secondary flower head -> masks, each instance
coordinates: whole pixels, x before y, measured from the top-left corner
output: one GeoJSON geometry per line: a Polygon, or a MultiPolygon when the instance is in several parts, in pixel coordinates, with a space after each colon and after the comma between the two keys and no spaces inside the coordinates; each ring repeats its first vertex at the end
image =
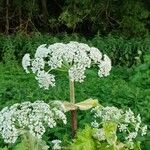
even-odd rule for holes
{"type": "Polygon", "coordinates": [[[33,136],[39,138],[37,139],[41,139],[46,130],[46,128],[52,128],[56,127],[58,119],[59,120],[61,120],[65,125],[67,122],[66,117],[62,108],[62,105],[64,105],[60,102],[54,103],[56,102],[50,104],[50,105],[42,101],[37,101],[33,103],[29,102],[24,102],[20,104],[15,104],[10,107],[6,107],[0,111],[0,133],[5,143],[15,143],[18,137],[27,131],[33,136]]]}
{"type": "Polygon", "coordinates": [[[136,117],[132,110],[130,108],[129,110],[124,112],[122,109],[118,109],[117,107],[108,107],[98,106],[92,109],[92,113],[94,113],[94,120],[91,124],[96,130],[95,134],[93,136],[100,141],[110,140],[108,138],[108,134],[112,135],[112,131],[111,129],[112,127],[115,134],[114,137],[116,136],[118,140],[125,144],[129,144],[132,145],[138,136],[141,135],[141,136],[145,135],[147,131],[147,127],[146,125],[144,126],[142,125],[141,118],[139,114],[136,117]]]}
{"type": "Polygon", "coordinates": [[[85,70],[95,64],[97,65],[99,69],[98,73],[99,77],[108,76],[111,69],[111,62],[110,58],[106,55],[102,55],[102,54],[97,48],[93,47],[90,47],[86,44],[72,41],[66,44],[62,43],[56,43],[48,46],[45,44],[39,46],[36,51],[34,58],[30,60],[29,54],[27,54],[23,57],[22,64],[27,73],[29,72],[28,68],[31,67],[32,72],[36,74],[36,79],[38,80],[40,87],[44,87],[46,89],[50,88],[48,87],[50,86],[54,86],[55,84],[55,76],[49,73],[53,70],[60,70],[67,71],[69,76],[70,80],[78,82],[83,82],[85,77],[85,70]]]}

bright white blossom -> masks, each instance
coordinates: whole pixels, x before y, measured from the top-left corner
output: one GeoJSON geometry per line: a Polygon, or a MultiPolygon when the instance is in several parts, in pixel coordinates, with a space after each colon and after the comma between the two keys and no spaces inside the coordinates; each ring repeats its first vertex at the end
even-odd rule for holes
{"type": "MultiPolygon", "coordinates": [[[[136,119],[133,112],[132,112],[130,108],[128,109],[130,110],[126,111],[125,116],[125,121],[126,123],[135,122],[136,119]]],[[[140,118],[138,115],[137,119],[139,122],[139,118],[140,118]]]]}
{"type": "Polygon", "coordinates": [[[45,44],[39,46],[36,51],[34,58],[30,60],[29,54],[26,54],[23,58],[22,63],[23,67],[28,74],[30,65],[32,72],[36,74],[36,78],[39,82],[40,87],[47,89],[50,87],[48,86],[54,86],[55,84],[54,75],[50,74],[50,71],[54,69],[59,70],[68,71],[69,76],[70,80],[78,82],[83,82],[86,76],[85,75],[85,70],[95,64],[97,65],[99,69],[98,73],[99,77],[108,76],[111,69],[111,61],[107,55],[102,55],[102,54],[97,48],[93,47],[90,47],[86,44],[72,41],[66,44],[62,43],[56,43],[48,46],[45,44]],[[46,80],[43,79],[45,76],[46,80]],[[48,79],[48,82],[44,82],[47,81],[48,79]]]}
{"type": "Polygon", "coordinates": [[[83,74],[86,74],[84,72],[86,68],[83,66],[77,66],[75,65],[69,69],[69,76],[72,81],[83,82],[85,77],[87,77],[83,74]]]}
{"type": "Polygon", "coordinates": [[[91,111],[94,112],[94,117],[97,118],[101,118],[103,122],[106,121],[112,121],[112,120],[116,122],[117,122],[121,119],[123,111],[122,110],[115,107],[107,107],[109,106],[105,107],[100,107],[102,106],[98,107],[100,106],[96,107],[91,111]]]}
{"type": "Polygon", "coordinates": [[[104,130],[101,128],[102,129],[97,129],[97,132],[92,136],[95,138],[99,140],[100,141],[104,141],[106,139],[104,130]]]}
{"type": "Polygon", "coordinates": [[[130,142],[132,142],[134,138],[135,139],[137,136],[137,132],[133,132],[129,133],[130,134],[126,137],[124,138],[130,142]]]}
{"type": "Polygon", "coordinates": [[[95,63],[99,62],[100,63],[102,58],[102,54],[97,48],[93,47],[91,47],[90,52],[90,57],[95,63]]]}
{"type": "Polygon", "coordinates": [[[46,48],[46,44],[42,44],[44,45],[40,45],[37,49],[35,54],[35,58],[43,58],[47,57],[47,56],[49,52],[50,51],[46,48]]]}
{"type": "Polygon", "coordinates": [[[98,75],[101,77],[106,76],[108,76],[111,69],[111,62],[110,58],[106,55],[104,55],[104,59],[100,62],[99,67],[98,75]]]}
{"type": "Polygon", "coordinates": [[[99,124],[95,119],[91,124],[92,127],[97,128],[99,127],[99,124]]]}
{"type": "Polygon", "coordinates": [[[120,124],[119,126],[118,124],[119,130],[120,132],[127,131],[127,129],[128,125],[126,124],[120,124]]]}
{"type": "Polygon", "coordinates": [[[35,58],[32,62],[32,67],[31,68],[33,72],[34,73],[38,72],[43,69],[44,69],[45,63],[43,59],[44,58],[35,58]]]}
{"type": "Polygon", "coordinates": [[[59,140],[53,140],[52,142],[53,146],[52,149],[55,150],[60,150],[61,149],[61,145],[59,144],[63,143],[59,140]]]}
{"type": "Polygon", "coordinates": [[[30,58],[30,54],[26,53],[28,54],[25,54],[22,60],[22,65],[26,72],[27,73],[29,73],[28,68],[30,65],[30,60],[31,62],[30,58]]]}
{"type": "Polygon", "coordinates": [[[49,105],[42,101],[37,101],[33,103],[28,102],[24,102],[20,104],[15,104],[10,107],[11,108],[7,107],[3,108],[0,112],[0,133],[5,143],[15,143],[18,137],[24,133],[24,132],[29,131],[29,133],[33,136],[38,138],[41,139],[46,130],[46,127],[52,128],[56,127],[57,123],[58,120],[62,120],[65,125],[67,122],[66,117],[63,110],[62,112],[62,106],[59,106],[59,103],[54,103],[49,105]]]}
{"type": "Polygon", "coordinates": [[[147,130],[147,126],[146,124],[143,128],[142,126],[142,136],[145,135],[146,135],[147,130]]]}
{"type": "Polygon", "coordinates": [[[54,79],[55,76],[51,74],[49,74],[43,70],[44,71],[39,71],[37,74],[36,79],[39,83],[40,88],[41,87],[45,87],[43,88],[48,89],[51,84],[52,87],[55,86],[55,77],[54,79]]]}

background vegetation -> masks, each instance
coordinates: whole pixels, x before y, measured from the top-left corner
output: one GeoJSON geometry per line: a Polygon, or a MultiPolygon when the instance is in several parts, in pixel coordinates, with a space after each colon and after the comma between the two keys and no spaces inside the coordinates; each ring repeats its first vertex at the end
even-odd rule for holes
{"type": "MultiPolygon", "coordinates": [[[[95,67],[87,71],[87,77],[84,83],[80,84],[76,84],[76,97],[77,101],[85,100],[90,97],[98,99],[101,104],[111,106],[113,105],[123,109],[127,109],[130,107],[136,114],[140,113],[143,120],[150,128],[150,55],[150,0],[94,0],[96,1],[88,0],[22,0],[0,0],[0,108],[11,105],[15,103],[29,100],[33,101],[42,99],[46,101],[59,99],[68,100],[69,96],[68,83],[65,74],[61,74],[56,72],[58,80],[56,86],[48,91],[44,91],[39,88],[32,74],[27,76],[21,66],[21,59],[25,53],[29,53],[34,54],[37,47],[41,44],[51,44],[57,42],[62,42],[77,41],[89,44],[98,48],[104,53],[108,54],[111,59],[113,64],[113,68],[110,76],[106,78],[100,79],[97,76],[95,67]]],[[[47,143],[54,137],[68,139],[62,135],[69,133],[70,128],[68,123],[67,127],[61,127],[57,129],[48,131],[44,137],[47,143]]],[[[79,122],[79,128],[84,127],[85,123],[90,123],[91,115],[87,112],[79,112],[78,120],[79,122]]],[[[143,150],[149,150],[150,144],[150,133],[149,131],[147,137],[143,138],[142,141],[143,150]]],[[[0,146],[4,146],[2,141],[0,141],[0,146]]]]}
{"type": "Polygon", "coordinates": [[[148,55],[150,51],[150,38],[148,37],[142,38],[138,38],[126,39],[119,36],[113,36],[101,37],[100,35],[96,35],[92,38],[88,38],[81,36],[77,34],[67,35],[69,34],[57,34],[56,36],[48,35],[42,35],[39,33],[37,33],[31,36],[30,36],[22,34],[13,35],[9,36],[3,36],[5,35],[0,36],[0,51],[3,53],[0,53],[0,61],[4,63],[8,63],[12,64],[12,61],[16,62],[20,64],[23,56],[26,53],[34,54],[37,47],[43,43],[50,44],[57,42],[62,42],[77,41],[89,44],[90,46],[94,46],[98,48],[99,48],[100,51],[109,55],[112,61],[113,65],[118,65],[131,67],[131,66],[136,64],[143,63],[144,61],[144,57],[148,57],[148,55]]]}
{"type": "Polygon", "coordinates": [[[88,0],[49,0],[51,1],[45,0],[0,0],[0,32],[8,34],[10,33],[14,33],[18,31],[29,33],[36,31],[47,33],[54,33],[54,34],[63,32],[72,33],[76,32],[88,36],[92,36],[98,33],[101,35],[116,34],[125,36],[129,38],[132,37],[139,37],[148,35],[150,30],[150,0],[126,0],[122,1],[118,0],[94,0],[96,1],[88,0]]]}

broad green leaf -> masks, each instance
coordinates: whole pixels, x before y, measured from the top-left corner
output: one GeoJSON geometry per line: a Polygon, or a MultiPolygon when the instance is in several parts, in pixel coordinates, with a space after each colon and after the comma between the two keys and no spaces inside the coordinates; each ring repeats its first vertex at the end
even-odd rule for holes
{"type": "Polygon", "coordinates": [[[13,150],[28,150],[27,145],[26,147],[24,142],[20,142],[22,143],[17,144],[13,150]]]}
{"type": "Polygon", "coordinates": [[[107,141],[110,145],[114,145],[116,143],[117,139],[116,132],[117,128],[117,124],[113,122],[105,122],[104,124],[103,122],[104,133],[105,131],[105,136],[107,141]]]}
{"type": "Polygon", "coordinates": [[[93,135],[94,131],[91,127],[87,126],[86,125],[85,129],[81,130],[78,131],[76,139],[73,140],[73,142],[69,147],[70,150],[97,150],[95,146],[96,146],[95,144],[95,140],[93,139],[93,135]]]}

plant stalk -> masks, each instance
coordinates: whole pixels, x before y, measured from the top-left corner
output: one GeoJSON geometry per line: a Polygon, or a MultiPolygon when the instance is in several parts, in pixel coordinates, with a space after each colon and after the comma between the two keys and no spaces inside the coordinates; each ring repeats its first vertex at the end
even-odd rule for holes
{"type": "MultiPolygon", "coordinates": [[[[72,132],[72,136],[75,137],[77,129],[77,110],[71,110],[71,122],[72,132]]],[[[74,85],[74,81],[69,80],[70,92],[70,102],[74,104],[75,104],[75,92],[74,85]]]]}

